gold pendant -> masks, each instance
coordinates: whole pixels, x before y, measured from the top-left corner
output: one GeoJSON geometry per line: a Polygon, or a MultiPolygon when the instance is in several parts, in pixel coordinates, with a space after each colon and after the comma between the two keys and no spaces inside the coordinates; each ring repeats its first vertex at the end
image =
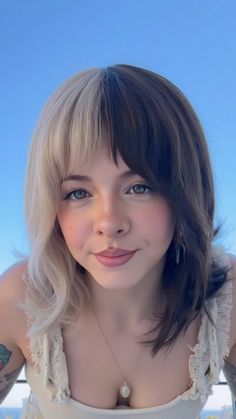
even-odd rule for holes
{"type": "Polygon", "coordinates": [[[120,389],[120,396],[124,398],[128,398],[130,396],[131,390],[127,383],[125,382],[124,382],[120,389]]]}

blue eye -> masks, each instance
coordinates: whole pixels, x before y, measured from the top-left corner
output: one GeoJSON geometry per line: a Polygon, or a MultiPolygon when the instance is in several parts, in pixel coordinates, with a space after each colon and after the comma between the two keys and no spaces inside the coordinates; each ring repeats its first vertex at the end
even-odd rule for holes
{"type": "Polygon", "coordinates": [[[133,193],[137,195],[141,195],[151,191],[151,189],[148,185],[140,183],[141,184],[136,184],[131,187],[128,191],[134,190],[133,191],[133,193]]]}
{"type": "Polygon", "coordinates": [[[72,191],[66,195],[65,200],[81,200],[87,197],[88,197],[88,192],[86,190],[82,189],[79,189],[72,191]]]}

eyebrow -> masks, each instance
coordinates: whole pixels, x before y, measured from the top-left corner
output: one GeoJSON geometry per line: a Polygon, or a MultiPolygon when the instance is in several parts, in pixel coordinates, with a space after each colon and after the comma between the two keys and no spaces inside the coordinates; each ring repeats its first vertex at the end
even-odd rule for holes
{"type": "MultiPolygon", "coordinates": [[[[67,181],[80,181],[93,182],[93,179],[88,176],[75,174],[70,174],[72,175],[68,175],[65,179],[63,179],[62,183],[63,183],[67,181]]],[[[132,177],[137,176],[137,173],[136,173],[130,169],[120,174],[119,177],[122,179],[124,179],[132,177]]]]}

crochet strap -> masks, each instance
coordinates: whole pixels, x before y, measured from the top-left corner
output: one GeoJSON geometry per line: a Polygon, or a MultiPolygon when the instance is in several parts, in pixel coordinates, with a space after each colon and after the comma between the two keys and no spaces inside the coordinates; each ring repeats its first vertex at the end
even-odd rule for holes
{"type": "Polygon", "coordinates": [[[41,376],[45,385],[49,391],[51,400],[56,400],[60,402],[67,401],[70,397],[70,392],[68,384],[68,378],[66,361],[63,349],[63,340],[60,328],[58,328],[52,333],[43,335],[42,337],[33,337],[30,341],[30,348],[34,365],[34,369],[36,374],[41,376]]]}
{"type": "MultiPolygon", "coordinates": [[[[229,277],[226,282],[213,297],[208,299],[205,304],[207,312],[209,313],[213,322],[212,323],[203,308],[201,314],[202,318],[198,336],[198,341],[194,348],[189,347],[193,353],[190,357],[189,362],[189,368],[192,385],[190,389],[183,395],[184,399],[190,398],[194,399],[200,397],[202,402],[205,402],[212,391],[212,385],[218,384],[219,378],[219,374],[224,364],[224,360],[229,354],[230,336],[232,301],[232,282],[229,274],[229,277]]],[[[215,248],[213,251],[213,257],[223,266],[230,267],[229,258],[221,248],[215,248]]]]}

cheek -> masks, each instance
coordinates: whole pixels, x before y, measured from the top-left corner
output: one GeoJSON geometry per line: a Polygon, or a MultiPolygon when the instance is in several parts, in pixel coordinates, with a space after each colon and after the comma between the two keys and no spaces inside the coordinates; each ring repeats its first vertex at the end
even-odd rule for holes
{"type": "Polygon", "coordinates": [[[86,223],[83,223],[79,221],[78,217],[68,216],[66,216],[62,214],[58,214],[58,221],[65,240],[69,248],[78,247],[83,247],[84,240],[87,234],[87,232],[86,223]]]}
{"type": "Polygon", "coordinates": [[[167,239],[172,238],[174,232],[175,220],[171,210],[165,202],[161,202],[144,209],[138,215],[136,219],[136,225],[140,226],[142,232],[145,236],[145,232],[148,233],[148,237],[152,240],[156,240],[167,239]]]}

